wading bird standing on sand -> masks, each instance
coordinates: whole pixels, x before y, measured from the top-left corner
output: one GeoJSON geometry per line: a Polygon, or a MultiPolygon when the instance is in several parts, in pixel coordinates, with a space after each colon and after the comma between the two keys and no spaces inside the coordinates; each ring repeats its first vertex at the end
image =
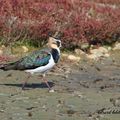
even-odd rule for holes
{"type": "Polygon", "coordinates": [[[61,42],[58,38],[54,37],[49,37],[48,42],[49,50],[43,49],[35,51],[27,56],[26,56],[15,62],[6,64],[0,65],[0,69],[5,70],[5,71],[8,70],[23,70],[28,73],[29,73],[28,79],[23,83],[22,88],[23,89],[24,89],[30,76],[31,75],[35,73],[42,73],[42,78],[46,84],[49,89],[49,92],[54,92],[54,91],[50,86],[45,78],[46,71],[47,73],[58,61],[60,57],[60,52],[61,42]]]}

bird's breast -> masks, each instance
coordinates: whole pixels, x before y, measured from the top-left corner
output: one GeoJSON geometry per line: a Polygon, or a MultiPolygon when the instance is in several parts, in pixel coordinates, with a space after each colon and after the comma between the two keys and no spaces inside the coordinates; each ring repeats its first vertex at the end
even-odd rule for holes
{"type": "Polygon", "coordinates": [[[60,57],[60,54],[57,49],[52,49],[51,53],[55,63],[57,63],[60,57]]]}

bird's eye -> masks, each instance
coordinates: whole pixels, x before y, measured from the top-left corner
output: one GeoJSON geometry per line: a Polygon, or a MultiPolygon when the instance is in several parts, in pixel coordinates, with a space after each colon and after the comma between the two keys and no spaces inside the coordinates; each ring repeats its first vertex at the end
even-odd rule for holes
{"type": "Polygon", "coordinates": [[[57,46],[60,47],[61,43],[62,42],[57,41],[57,46]]]}
{"type": "Polygon", "coordinates": [[[58,44],[56,42],[52,42],[52,44],[58,44]]]}
{"type": "Polygon", "coordinates": [[[57,45],[57,47],[60,47],[61,46],[61,42],[59,41],[55,41],[57,42],[53,42],[51,43],[57,45]]]}

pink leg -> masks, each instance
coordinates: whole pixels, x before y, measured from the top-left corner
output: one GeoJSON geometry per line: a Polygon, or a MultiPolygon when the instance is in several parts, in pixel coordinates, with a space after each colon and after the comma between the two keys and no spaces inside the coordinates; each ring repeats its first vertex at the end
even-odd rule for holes
{"type": "Polygon", "coordinates": [[[48,83],[47,79],[45,79],[45,74],[41,75],[43,76],[43,80],[46,84],[49,89],[50,91],[51,89],[51,88],[49,84],[48,83]]]}
{"type": "Polygon", "coordinates": [[[25,90],[25,85],[26,85],[28,81],[31,76],[31,74],[28,74],[28,76],[25,82],[24,82],[22,86],[22,90],[25,90]]]}
{"type": "Polygon", "coordinates": [[[49,85],[47,80],[43,77],[43,80],[46,84],[49,89],[50,91],[51,89],[50,85],[49,85]]]}

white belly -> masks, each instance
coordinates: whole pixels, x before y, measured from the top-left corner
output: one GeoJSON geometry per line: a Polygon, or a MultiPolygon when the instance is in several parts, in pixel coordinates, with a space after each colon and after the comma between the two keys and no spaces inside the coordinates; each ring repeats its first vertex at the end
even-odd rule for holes
{"type": "Polygon", "coordinates": [[[30,72],[31,74],[38,73],[43,73],[51,69],[55,64],[54,59],[53,61],[53,57],[50,58],[52,59],[50,59],[48,64],[44,66],[39,67],[35,69],[25,70],[26,72],[30,72]]]}

